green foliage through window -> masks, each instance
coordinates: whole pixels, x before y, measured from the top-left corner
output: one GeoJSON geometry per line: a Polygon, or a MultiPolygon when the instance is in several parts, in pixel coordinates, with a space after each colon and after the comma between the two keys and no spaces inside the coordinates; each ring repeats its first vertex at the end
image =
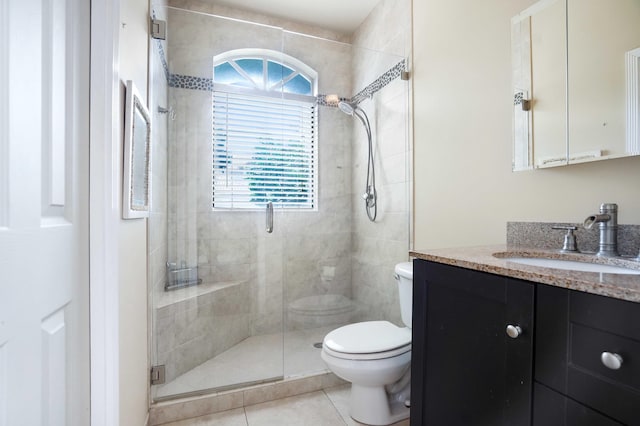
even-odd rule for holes
{"type": "Polygon", "coordinates": [[[266,56],[260,57],[226,57],[214,67],[213,126],[213,208],[218,209],[259,209],[271,200],[276,208],[297,209],[316,209],[317,175],[317,115],[315,99],[313,93],[315,82],[309,73],[266,56]]]}

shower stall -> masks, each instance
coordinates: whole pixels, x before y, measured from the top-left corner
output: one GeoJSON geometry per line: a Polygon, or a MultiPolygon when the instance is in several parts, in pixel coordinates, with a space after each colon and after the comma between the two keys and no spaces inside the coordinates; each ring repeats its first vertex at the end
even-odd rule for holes
{"type": "MultiPolygon", "coordinates": [[[[352,41],[243,20],[241,11],[227,17],[201,7],[203,3],[181,1],[179,6],[153,4],[153,18],[167,22],[167,39],[151,41],[150,110],[153,114],[152,189],[148,250],[152,363],[164,372],[163,382],[152,385],[152,400],[157,401],[230,389],[289,378],[325,373],[318,345],[329,330],[351,322],[381,318],[401,324],[392,266],[408,259],[410,195],[409,83],[401,78],[407,66],[407,28],[402,28],[399,47],[365,48],[352,41]],[[352,109],[353,118],[337,108],[340,102],[352,109]],[[374,166],[376,183],[370,184],[374,166]],[[362,129],[367,116],[368,132],[362,129]]],[[[364,41],[373,30],[366,27],[358,40],[364,41]]]]}

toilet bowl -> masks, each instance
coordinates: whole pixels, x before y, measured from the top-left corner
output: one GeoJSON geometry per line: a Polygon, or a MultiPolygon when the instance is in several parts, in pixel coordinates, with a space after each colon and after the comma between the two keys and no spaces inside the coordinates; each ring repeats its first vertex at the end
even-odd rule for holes
{"type": "Polygon", "coordinates": [[[344,380],[351,382],[350,415],[356,421],[371,425],[388,425],[409,417],[411,340],[412,266],[410,261],[396,265],[395,272],[399,290],[402,319],[406,327],[399,327],[387,321],[369,321],[346,325],[330,332],[324,338],[321,356],[329,369],[344,380]]]}
{"type": "Polygon", "coordinates": [[[292,329],[307,329],[349,323],[355,308],[350,299],[340,294],[323,294],[303,297],[290,303],[288,307],[288,323],[292,329]]]}

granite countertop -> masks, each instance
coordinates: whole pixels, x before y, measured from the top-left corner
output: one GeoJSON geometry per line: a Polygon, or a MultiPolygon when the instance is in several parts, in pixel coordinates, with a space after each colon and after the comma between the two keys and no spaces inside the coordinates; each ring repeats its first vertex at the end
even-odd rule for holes
{"type": "MultiPolygon", "coordinates": [[[[540,283],[636,302],[640,302],[640,275],[617,274],[563,270],[519,264],[493,255],[497,253],[502,257],[541,257],[571,260],[593,261],[595,256],[586,254],[562,254],[557,251],[534,248],[510,247],[503,245],[460,248],[422,250],[410,250],[410,255],[416,258],[510,277],[540,283]]],[[[605,259],[597,258],[595,262],[599,263],[629,267],[633,269],[640,269],[640,262],[624,259],[605,259]]]]}

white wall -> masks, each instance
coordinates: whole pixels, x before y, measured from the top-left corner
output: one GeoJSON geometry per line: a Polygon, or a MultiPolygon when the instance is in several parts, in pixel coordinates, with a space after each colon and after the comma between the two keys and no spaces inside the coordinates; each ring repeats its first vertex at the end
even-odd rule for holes
{"type": "MultiPolygon", "coordinates": [[[[365,186],[367,172],[368,144],[365,131],[359,120],[353,120],[352,165],[352,283],[354,300],[363,307],[357,320],[371,320],[384,319],[401,325],[397,286],[393,280],[393,269],[396,263],[408,261],[410,205],[409,198],[410,166],[409,120],[409,82],[396,78],[372,97],[359,104],[371,121],[374,151],[376,184],[378,196],[376,222],[370,222],[365,211],[364,202],[361,197],[365,186]]],[[[366,87],[403,59],[410,60],[411,22],[411,0],[381,0],[353,35],[353,95],[366,87]]]]}
{"type": "Polygon", "coordinates": [[[414,31],[414,66],[413,70],[415,125],[414,129],[415,151],[415,248],[426,248],[501,243],[505,241],[505,222],[512,220],[581,222],[588,214],[596,212],[601,202],[616,202],[620,205],[619,223],[640,223],[640,192],[636,186],[640,179],[640,157],[628,158],[528,172],[511,173],[511,122],[512,102],[510,46],[510,17],[534,3],[530,0],[416,0],[413,5],[414,31]]]}
{"type": "MultiPolygon", "coordinates": [[[[120,376],[120,425],[145,425],[148,411],[148,379],[147,316],[147,234],[146,219],[120,221],[119,232],[119,272],[120,314],[119,318],[120,376]]],[[[121,3],[120,58],[119,76],[123,86],[127,80],[132,79],[143,99],[147,99],[148,27],[148,0],[128,0],[121,3]]],[[[124,86],[121,91],[122,114],[124,112],[124,86]]]]}

